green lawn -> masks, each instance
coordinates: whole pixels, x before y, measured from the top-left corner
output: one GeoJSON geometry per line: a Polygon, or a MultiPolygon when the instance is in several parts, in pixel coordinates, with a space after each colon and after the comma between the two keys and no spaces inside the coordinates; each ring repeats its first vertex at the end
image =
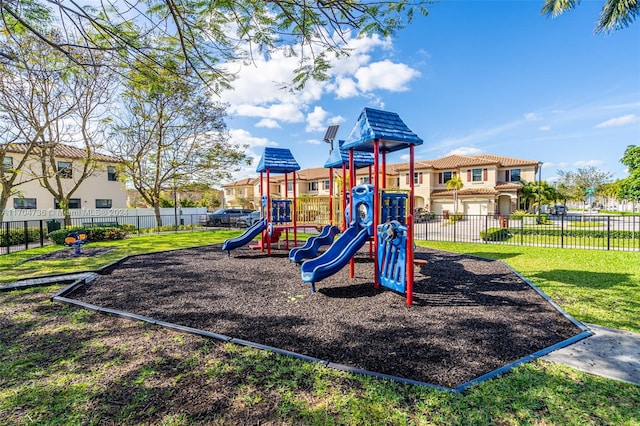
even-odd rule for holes
{"type": "MultiPolygon", "coordinates": [[[[640,387],[584,374],[572,369],[538,360],[518,367],[507,374],[475,386],[460,395],[342,372],[264,351],[211,341],[203,338],[54,303],[47,298],[61,285],[0,293],[0,417],[2,424],[148,424],[171,425],[211,424],[398,425],[604,425],[640,425],[640,387]]],[[[579,320],[640,332],[637,312],[640,299],[640,253],[592,251],[475,244],[429,243],[430,247],[503,260],[533,282],[579,320]]],[[[100,259],[92,258],[63,261],[24,261],[53,248],[37,249],[0,257],[0,275],[5,283],[21,276],[95,268],[122,255],[220,242],[238,231],[207,231],[199,233],[142,236],[103,245],[114,246],[114,251],[100,259]]]]}

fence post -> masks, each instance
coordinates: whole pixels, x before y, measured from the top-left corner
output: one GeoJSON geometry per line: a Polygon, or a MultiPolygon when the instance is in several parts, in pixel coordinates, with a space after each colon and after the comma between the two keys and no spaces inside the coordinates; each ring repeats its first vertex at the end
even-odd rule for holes
{"type": "Polygon", "coordinates": [[[561,248],[564,248],[564,215],[560,215],[561,219],[561,248]]]}
{"type": "Polygon", "coordinates": [[[28,224],[28,220],[27,222],[25,219],[23,228],[24,232],[24,235],[25,249],[28,249],[29,245],[29,241],[28,224]]]}
{"type": "Polygon", "coordinates": [[[10,252],[10,237],[9,230],[10,230],[9,226],[9,222],[6,222],[5,225],[5,237],[7,250],[7,254],[11,253],[10,252]]]}
{"type": "Polygon", "coordinates": [[[43,247],[44,245],[44,234],[43,221],[42,218],[39,222],[39,231],[40,243],[40,247],[43,247]]]}
{"type": "Polygon", "coordinates": [[[138,235],[140,235],[140,216],[138,215],[136,215],[136,226],[138,235]]]}
{"type": "Polygon", "coordinates": [[[488,223],[489,217],[487,214],[485,217],[485,236],[484,243],[487,244],[488,242],[488,238],[486,238],[486,236],[488,232],[488,223]]]}
{"type": "Polygon", "coordinates": [[[611,216],[607,216],[607,250],[610,250],[610,222],[611,216]]]}

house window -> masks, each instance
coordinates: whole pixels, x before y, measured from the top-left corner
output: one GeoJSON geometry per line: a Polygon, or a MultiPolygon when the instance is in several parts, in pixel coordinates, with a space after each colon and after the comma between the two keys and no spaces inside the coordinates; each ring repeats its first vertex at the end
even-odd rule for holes
{"type": "Polygon", "coordinates": [[[323,183],[323,190],[329,190],[330,186],[330,181],[328,180],[324,180],[323,183]]]}
{"type": "Polygon", "coordinates": [[[113,166],[108,166],[107,169],[107,173],[108,181],[117,181],[117,175],[116,168],[113,166]]]}
{"type": "Polygon", "coordinates": [[[110,199],[96,199],[95,201],[95,205],[96,209],[107,209],[112,207],[112,200],[110,199]]]}
{"type": "MultiPolygon", "coordinates": [[[[70,199],[69,200],[69,209],[80,209],[81,207],[81,199],[77,198],[72,198],[70,199]]],[[[54,200],[54,208],[56,209],[60,209],[60,205],[58,201],[59,200],[54,200]]]]}
{"type": "Polygon", "coordinates": [[[13,157],[5,156],[3,159],[2,163],[2,167],[4,172],[9,172],[12,168],[13,170],[13,157]]]}
{"type": "Polygon", "coordinates": [[[511,169],[509,173],[509,171],[507,171],[509,174],[509,179],[507,179],[507,181],[514,182],[520,182],[521,178],[521,169],[511,169]]]}
{"type": "Polygon", "coordinates": [[[453,172],[449,171],[445,172],[443,172],[443,183],[445,183],[445,184],[450,180],[451,180],[453,176],[453,172]]]}
{"type": "Polygon", "coordinates": [[[292,192],[293,190],[293,182],[288,181],[287,184],[287,190],[288,192],[292,192]]]}
{"type": "Polygon", "coordinates": [[[369,182],[369,177],[367,176],[368,177],[364,177],[360,178],[360,183],[364,184],[368,184],[369,182]]]}
{"type": "Polygon", "coordinates": [[[37,207],[37,199],[35,198],[14,198],[13,202],[14,208],[15,209],[36,209],[37,207]]]}
{"type": "Polygon", "coordinates": [[[233,194],[233,189],[231,188],[226,188],[225,191],[225,195],[230,196],[234,195],[233,194]]]}
{"type": "Polygon", "coordinates": [[[312,182],[309,182],[308,185],[308,191],[310,192],[317,191],[318,189],[318,182],[314,182],[316,181],[312,182]]]}
{"type": "Polygon", "coordinates": [[[480,182],[483,180],[482,177],[482,169],[480,168],[475,168],[477,169],[472,169],[472,181],[475,182],[480,182]]]}
{"type": "Polygon", "coordinates": [[[421,172],[414,172],[414,184],[422,184],[423,180],[423,173],[421,172]]]}
{"type": "Polygon", "coordinates": [[[67,162],[59,161],[57,164],[58,173],[61,178],[67,178],[69,179],[73,177],[72,164],[71,162],[67,162]]]}

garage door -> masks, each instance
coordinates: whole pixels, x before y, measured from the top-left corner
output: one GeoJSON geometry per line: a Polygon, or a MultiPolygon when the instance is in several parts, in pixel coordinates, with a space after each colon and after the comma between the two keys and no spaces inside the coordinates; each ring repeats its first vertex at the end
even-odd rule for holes
{"type": "Polygon", "coordinates": [[[484,203],[475,203],[471,202],[473,203],[465,203],[465,214],[470,215],[486,215],[487,213],[487,205],[484,203]]]}
{"type": "Polygon", "coordinates": [[[452,203],[434,202],[432,203],[433,207],[433,212],[438,215],[442,214],[443,209],[444,210],[448,210],[449,212],[453,212],[454,210],[454,204],[452,203]]]}

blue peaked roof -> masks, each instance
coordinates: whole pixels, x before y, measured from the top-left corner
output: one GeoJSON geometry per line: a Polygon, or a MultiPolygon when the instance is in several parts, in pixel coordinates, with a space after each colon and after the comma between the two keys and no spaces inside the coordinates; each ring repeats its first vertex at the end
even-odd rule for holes
{"type": "Polygon", "coordinates": [[[353,148],[358,151],[374,152],[374,141],[378,139],[380,152],[393,152],[398,150],[407,148],[411,145],[421,145],[424,141],[408,128],[396,113],[368,108],[364,108],[359,117],[346,142],[343,146],[343,150],[353,148]]]}
{"type": "MultiPolygon", "coordinates": [[[[343,149],[344,140],[339,140],[339,149],[333,150],[328,160],[324,165],[325,168],[334,168],[341,167],[344,163],[349,169],[349,150],[343,149]]],[[[366,152],[354,151],[354,165],[355,169],[369,166],[374,164],[374,158],[370,153],[366,152]]]]}
{"type": "Polygon", "coordinates": [[[263,172],[268,169],[270,173],[288,173],[300,170],[300,167],[294,158],[289,149],[266,147],[255,172],[263,172]]]}

